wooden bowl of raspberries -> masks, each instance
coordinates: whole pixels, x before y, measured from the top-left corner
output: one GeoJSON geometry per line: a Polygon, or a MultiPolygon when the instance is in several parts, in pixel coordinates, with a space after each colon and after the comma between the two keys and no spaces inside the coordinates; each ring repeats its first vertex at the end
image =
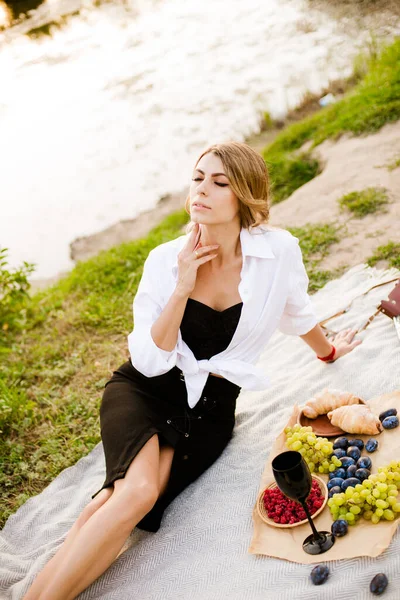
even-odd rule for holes
{"type": "MultiPolygon", "coordinates": [[[[292,528],[309,522],[308,521],[305,512],[301,504],[290,499],[281,492],[274,481],[268,487],[261,491],[257,499],[256,507],[259,515],[263,522],[269,525],[280,528],[292,528]]],[[[307,499],[307,505],[313,519],[323,511],[328,499],[328,490],[326,484],[319,476],[312,475],[312,488],[310,494],[307,499]]]]}

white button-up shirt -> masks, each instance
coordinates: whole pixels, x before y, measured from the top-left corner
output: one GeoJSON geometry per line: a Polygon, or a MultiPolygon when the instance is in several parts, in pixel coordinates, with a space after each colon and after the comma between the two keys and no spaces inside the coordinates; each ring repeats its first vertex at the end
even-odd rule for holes
{"type": "Polygon", "coordinates": [[[175,348],[171,351],[162,350],[155,344],[151,335],[151,327],[159,316],[175,289],[178,275],[177,255],[186,243],[189,235],[184,235],[172,241],[162,244],[151,251],[145,263],[143,273],[133,305],[134,319],[134,330],[128,337],[129,349],[132,363],[137,370],[147,377],[157,376],[165,373],[176,365],[184,373],[189,406],[193,408],[200,398],[210,372],[220,375],[245,389],[258,390],[268,388],[269,380],[268,375],[255,365],[268,341],[277,328],[284,333],[292,335],[302,335],[310,331],[318,322],[307,291],[309,281],[304,267],[298,240],[287,231],[260,226],[250,230],[242,228],[240,235],[242,258],[241,280],[238,289],[243,305],[237,328],[230,343],[226,349],[208,359],[197,360],[179,332],[175,348]]]}

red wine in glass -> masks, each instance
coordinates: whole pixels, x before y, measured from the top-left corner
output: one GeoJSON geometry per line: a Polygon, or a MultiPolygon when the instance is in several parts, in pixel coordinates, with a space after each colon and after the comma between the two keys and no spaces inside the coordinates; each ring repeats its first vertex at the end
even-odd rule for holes
{"type": "Polygon", "coordinates": [[[308,467],[301,454],[296,451],[286,451],[276,456],[272,462],[272,469],[278,487],[287,497],[300,503],[305,511],[313,533],[304,540],[303,544],[303,548],[306,553],[314,555],[320,554],[325,552],[333,546],[335,539],[333,535],[329,532],[324,531],[318,532],[312,520],[306,501],[312,486],[312,477],[308,467]]]}

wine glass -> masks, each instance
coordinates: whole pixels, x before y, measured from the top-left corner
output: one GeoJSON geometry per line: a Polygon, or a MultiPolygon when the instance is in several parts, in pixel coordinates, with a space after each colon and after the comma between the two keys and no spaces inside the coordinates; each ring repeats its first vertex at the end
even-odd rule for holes
{"type": "Polygon", "coordinates": [[[306,501],[312,486],[312,477],[308,467],[301,454],[296,451],[286,451],[276,456],[272,462],[272,468],[275,479],[279,489],[288,497],[293,500],[298,501],[302,506],[312,529],[313,533],[306,538],[303,543],[303,548],[306,553],[314,555],[320,554],[325,552],[333,546],[335,539],[333,535],[329,532],[325,531],[318,532],[312,520],[306,501]]]}

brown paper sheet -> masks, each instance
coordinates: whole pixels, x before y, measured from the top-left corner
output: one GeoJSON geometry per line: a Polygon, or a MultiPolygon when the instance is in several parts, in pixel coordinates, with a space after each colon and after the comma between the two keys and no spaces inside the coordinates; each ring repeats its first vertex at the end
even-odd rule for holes
{"type": "MultiPolygon", "coordinates": [[[[341,538],[337,538],[333,547],[324,554],[317,556],[307,555],[302,548],[302,543],[307,536],[312,533],[310,525],[306,524],[288,529],[281,529],[265,524],[259,516],[255,504],[252,515],[254,526],[253,536],[248,550],[249,554],[261,554],[305,564],[315,563],[366,556],[375,557],[379,555],[388,547],[400,521],[399,516],[393,521],[382,521],[375,525],[361,518],[355,525],[349,527],[349,531],[347,535],[341,538]]],[[[377,473],[378,467],[387,465],[392,460],[400,460],[400,427],[392,430],[385,430],[375,438],[380,442],[376,452],[369,454],[363,450],[362,455],[369,455],[372,461],[372,473],[377,473]]],[[[288,449],[285,444],[286,437],[283,429],[275,441],[265,466],[258,493],[269,485],[274,479],[271,466],[273,458],[278,454],[288,449]]],[[[377,415],[384,410],[396,407],[400,416],[400,391],[395,391],[367,401],[373,412],[377,415]]],[[[328,505],[314,520],[317,530],[330,531],[333,520],[328,505]]],[[[291,426],[297,422],[300,407],[296,405],[286,426],[291,426]]],[[[352,436],[367,440],[373,436],[352,434],[352,436]]],[[[320,475],[327,483],[329,475],[320,475]]]]}

